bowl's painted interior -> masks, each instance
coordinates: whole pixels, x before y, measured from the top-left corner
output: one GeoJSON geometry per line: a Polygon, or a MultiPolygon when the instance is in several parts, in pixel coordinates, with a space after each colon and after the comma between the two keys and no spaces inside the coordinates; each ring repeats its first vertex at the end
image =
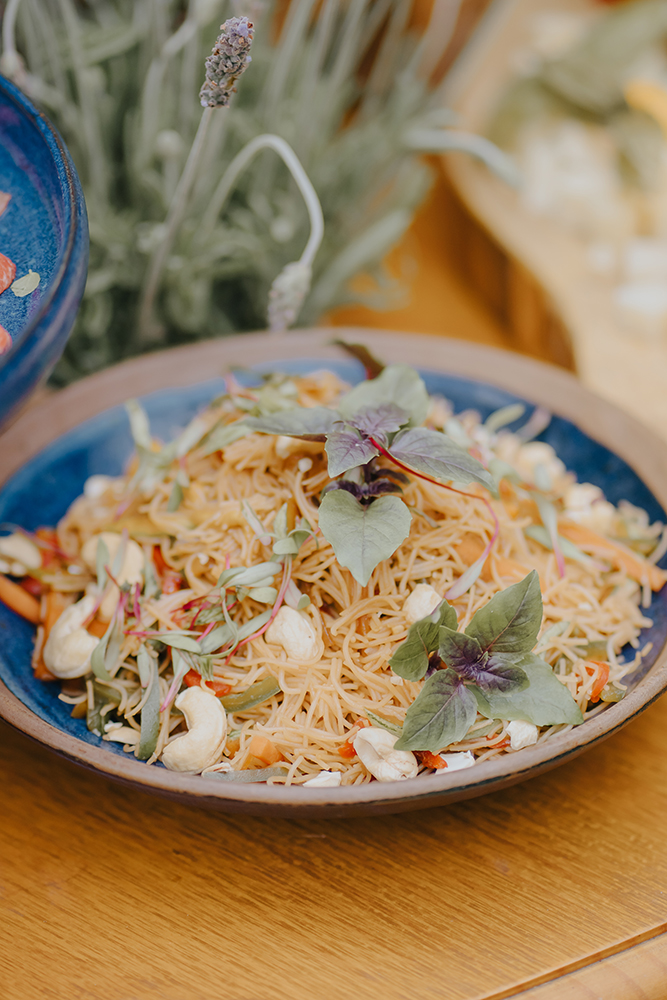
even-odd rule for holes
{"type": "Polygon", "coordinates": [[[12,337],[13,347],[0,358],[0,421],[23,399],[41,377],[47,374],[60,356],[72,326],[85,284],[88,256],[88,231],[84,199],[75,170],[64,144],[51,124],[15,86],[0,77],[0,190],[11,195],[11,199],[0,219],[0,251],[16,264],[16,278],[23,277],[31,269],[40,275],[40,285],[26,297],[17,297],[9,287],[0,296],[0,323],[12,337]]]}
{"type": "MultiPolygon", "coordinates": [[[[0,524],[6,528],[16,524],[28,529],[55,524],[82,490],[86,478],[95,473],[120,474],[133,448],[124,407],[116,407],[102,413],[59,438],[15,474],[0,491],[0,524]]],[[[59,684],[35,682],[30,665],[34,629],[0,602],[0,678],[14,695],[41,719],[76,738],[123,756],[122,748],[89,733],[83,720],[72,720],[68,707],[57,699],[59,684]]],[[[581,480],[598,484],[614,504],[624,499],[646,510],[651,520],[667,520],[666,514],[645,484],[625,461],[578,429],[573,423],[556,415],[540,438],[551,444],[568,468],[581,480]]],[[[152,432],[164,441],[172,438],[208,401],[223,390],[222,380],[216,379],[195,386],[157,391],[141,400],[150,416],[152,432]]],[[[484,418],[498,408],[522,400],[504,390],[462,377],[423,371],[429,392],[447,396],[457,412],[474,407],[484,418]]],[[[628,678],[633,686],[647,673],[667,640],[667,587],[654,597],[647,614],[655,624],[641,634],[643,642],[653,642],[653,648],[634,677],[628,678]]],[[[327,362],[327,366],[349,381],[356,382],[362,377],[361,367],[353,362],[327,362]]],[[[322,367],[322,363],[306,361],[270,365],[264,367],[302,373],[322,367]]],[[[527,403],[523,423],[534,407],[527,403]]]]}

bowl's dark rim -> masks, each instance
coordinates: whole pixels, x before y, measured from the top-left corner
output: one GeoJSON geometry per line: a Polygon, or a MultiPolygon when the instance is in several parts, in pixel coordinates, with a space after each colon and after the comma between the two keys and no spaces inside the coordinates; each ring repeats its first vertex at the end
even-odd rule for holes
{"type": "Polygon", "coordinates": [[[21,350],[48,313],[70,266],[71,260],[77,241],[77,198],[78,186],[74,167],[69,153],[61,137],[49,120],[13,83],[0,75],[0,89],[19,109],[24,116],[32,119],[40,132],[53,158],[55,168],[61,184],[66,212],[65,221],[65,243],[56,272],[52,276],[47,294],[41,299],[39,307],[14,341],[9,351],[0,358],[0,369],[10,364],[20,349],[21,350]],[[64,186],[62,182],[63,173],[65,181],[64,186]],[[62,164],[62,172],[58,167],[62,164]]]}
{"type": "MultiPolygon", "coordinates": [[[[632,466],[663,506],[667,507],[667,445],[648,429],[604,400],[589,392],[570,374],[528,358],[498,350],[440,338],[361,330],[322,329],[276,336],[264,334],[247,335],[176,349],[128,362],[69,387],[22,416],[0,441],[0,481],[67,429],[132,395],[202,381],[225,365],[250,365],[260,358],[283,360],[305,357],[326,360],[340,355],[330,346],[332,334],[348,333],[388,361],[399,361],[484,381],[523,396],[576,423],[583,431],[609,447],[632,466]]],[[[610,706],[585,724],[535,746],[458,772],[422,776],[407,781],[325,789],[260,785],[235,785],[147,766],[131,757],[121,757],[75,739],[40,719],[0,683],[0,716],[14,727],[70,759],[111,777],[151,790],[222,809],[274,813],[321,812],[331,815],[404,810],[470,797],[520,781],[558,765],[604,739],[634,719],[667,689],[667,651],[663,647],[648,675],[620,703],[610,706]]]]}

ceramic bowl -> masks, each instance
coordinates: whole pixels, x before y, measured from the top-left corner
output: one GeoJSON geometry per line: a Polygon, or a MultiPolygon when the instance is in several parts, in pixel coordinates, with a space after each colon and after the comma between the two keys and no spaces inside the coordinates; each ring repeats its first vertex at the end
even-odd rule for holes
{"type": "MultiPolygon", "coordinates": [[[[88,732],[82,720],[73,720],[57,697],[58,685],[35,682],[29,665],[34,629],[0,603],[0,715],[16,727],[73,760],[140,787],[187,798],[197,804],[258,813],[348,815],[416,809],[478,795],[538,774],[584,751],[632,720],[666,688],[667,592],[655,595],[649,614],[655,624],[644,633],[644,641],[653,641],[653,651],[630,681],[628,696],[586,723],[536,746],[450,774],[439,772],[407,781],[325,789],[228,784],[215,779],[173,773],[160,766],[148,766],[88,732]]],[[[132,449],[124,408],[118,405],[129,396],[142,395],[155,434],[167,440],[222,387],[211,375],[228,367],[253,365],[262,357],[262,367],[301,372],[327,366],[353,382],[362,377],[361,366],[342,358],[339,350],[330,346],[331,331],[321,330],[281,336],[251,335],[166,352],[127,363],[78,383],[22,416],[0,443],[0,522],[15,522],[29,529],[56,522],[79,493],[87,476],[96,473],[119,474],[132,449]]],[[[652,519],[664,519],[667,502],[667,446],[623,413],[592,395],[567,373],[516,355],[439,338],[347,331],[347,340],[361,340],[383,360],[408,362],[422,371],[430,391],[445,394],[459,411],[473,406],[483,415],[518,399],[547,407],[555,416],[543,436],[581,480],[598,483],[614,503],[624,498],[646,509],[652,519]]]]}
{"type": "Polygon", "coordinates": [[[0,296],[0,325],[10,334],[12,347],[0,357],[0,425],[5,421],[34,388],[52,369],[62,352],[74,321],[86,280],[88,257],[88,229],[85,205],[80,183],[68,152],[54,127],[12,83],[0,77],[0,188],[12,198],[0,216],[0,252],[16,264],[16,278],[24,277],[31,270],[40,276],[39,286],[29,295],[18,296],[8,287],[0,296]]]}

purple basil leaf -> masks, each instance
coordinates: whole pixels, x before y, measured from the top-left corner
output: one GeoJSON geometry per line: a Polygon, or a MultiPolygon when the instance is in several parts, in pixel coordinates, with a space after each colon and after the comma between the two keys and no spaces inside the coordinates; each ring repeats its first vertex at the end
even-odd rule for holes
{"type": "Polygon", "coordinates": [[[350,343],[340,340],[334,340],[334,344],[340,347],[350,355],[359,361],[364,367],[367,379],[373,379],[380,375],[385,366],[363,345],[355,343],[350,343]]]}
{"type": "Polygon", "coordinates": [[[398,470],[381,467],[370,467],[370,479],[373,480],[382,477],[389,477],[403,484],[407,484],[411,481],[408,476],[398,470]]]}
{"type": "Polygon", "coordinates": [[[531,652],[518,661],[529,681],[528,686],[520,690],[513,688],[506,692],[488,689],[484,691],[477,687],[471,688],[480,712],[489,719],[518,720],[528,721],[538,726],[565,724],[577,725],[584,721],[581,712],[568,690],[558,679],[549,665],[531,652]]]}
{"type": "Polygon", "coordinates": [[[341,428],[328,433],[325,448],[328,458],[328,475],[333,478],[353,468],[364,465],[379,454],[374,445],[360,434],[355,428],[345,424],[337,424],[341,428]]]}
{"type": "Polygon", "coordinates": [[[514,662],[507,662],[504,657],[491,655],[483,667],[476,671],[477,676],[470,679],[484,691],[496,691],[505,693],[518,692],[528,687],[529,682],[526,672],[514,662]]]}
{"type": "Polygon", "coordinates": [[[354,426],[365,435],[374,437],[395,432],[409,421],[410,415],[400,407],[392,403],[388,403],[375,407],[365,407],[354,414],[354,426]]]}
{"type": "Polygon", "coordinates": [[[465,631],[468,636],[474,637],[485,651],[495,654],[499,653],[522,654],[530,652],[535,645],[542,620],[543,607],[538,572],[534,570],[520,582],[507,588],[493,596],[489,602],[476,612],[465,631]]]}
{"type": "Polygon", "coordinates": [[[431,614],[411,625],[406,638],[397,649],[389,662],[394,672],[408,680],[416,681],[424,677],[428,669],[430,655],[438,649],[440,630],[440,626],[447,623],[456,627],[457,620],[455,609],[443,600],[431,614]]]}
{"type": "Polygon", "coordinates": [[[438,670],[426,680],[420,693],[407,711],[402,734],[394,748],[401,750],[423,750],[435,753],[464,738],[477,715],[477,705],[474,697],[463,684],[453,670],[438,670]]]}
{"type": "Polygon", "coordinates": [[[489,654],[485,654],[476,639],[443,625],[439,631],[439,639],[438,652],[445,664],[453,669],[461,676],[472,680],[469,670],[478,663],[484,664],[489,654]]]}
{"type": "Polygon", "coordinates": [[[392,442],[390,452],[398,461],[433,478],[447,483],[451,481],[462,484],[476,482],[487,488],[493,495],[497,495],[497,486],[492,476],[480,463],[444,433],[422,427],[417,427],[399,433],[392,442]]]}
{"type": "Polygon", "coordinates": [[[349,480],[338,480],[335,482],[327,484],[322,492],[322,496],[327,493],[336,490],[344,490],[352,494],[358,500],[362,499],[365,494],[364,491],[364,487],[357,484],[349,480]]]}
{"type": "Polygon", "coordinates": [[[296,407],[296,408],[256,417],[243,417],[243,424],[255,432],[297,437],[309,440],[324,440],[326,435],[331,432],[340,418],[336,411],[323,407],[296,407]]]}
{"type": "Polygon", "coordinates": [[[371,482],[361,487],[364,496],[371,497],[379,496],[386,493],[403,493],[401,487],[388,479],[376,479],[371,482]]]}

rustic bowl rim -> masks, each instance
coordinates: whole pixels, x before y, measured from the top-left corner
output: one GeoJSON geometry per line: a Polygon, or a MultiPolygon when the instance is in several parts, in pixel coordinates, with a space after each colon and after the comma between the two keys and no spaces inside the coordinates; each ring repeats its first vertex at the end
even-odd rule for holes
{"type": "MultiPolygon", "coordinates": [[[[624,459],[648,487],[662,506],[667,508],[667,443],[630,416],[588,390],[571,374],[538,361],[495,348],[433,336],[349,328],[320,328],[281,335],[249,334],[169,350],[120,364],[62,390],[22,415],[0,440],[0,483],[66,431],[130,396],[201,383],[226,367],[254,364],[258,358],[279,362],[294,360],[340,360],[340,352],[331,342],[341,337],[363,343],[387,361],[399,362],[487,383],[525,398],[576,424],[582,431],[624,459]]],[[[73,737],[39,718],[0,682],[0,717],[17,729],[73,761],[137,787],[189,800],[192,804],[260,814],[306,815],[356,815],[417,809],[475,796],[530,778],[573,757],[611,735],[641,713],[667,689],[667,644],[660,652],[651,670],[621,702],[611,706],[584,724],[539,745],[458,772],[428,775],[405,781],[334,788],[315,788],[223,783],[215,779],[149,767],[131,757],[121,757],[73,737]]]]}

